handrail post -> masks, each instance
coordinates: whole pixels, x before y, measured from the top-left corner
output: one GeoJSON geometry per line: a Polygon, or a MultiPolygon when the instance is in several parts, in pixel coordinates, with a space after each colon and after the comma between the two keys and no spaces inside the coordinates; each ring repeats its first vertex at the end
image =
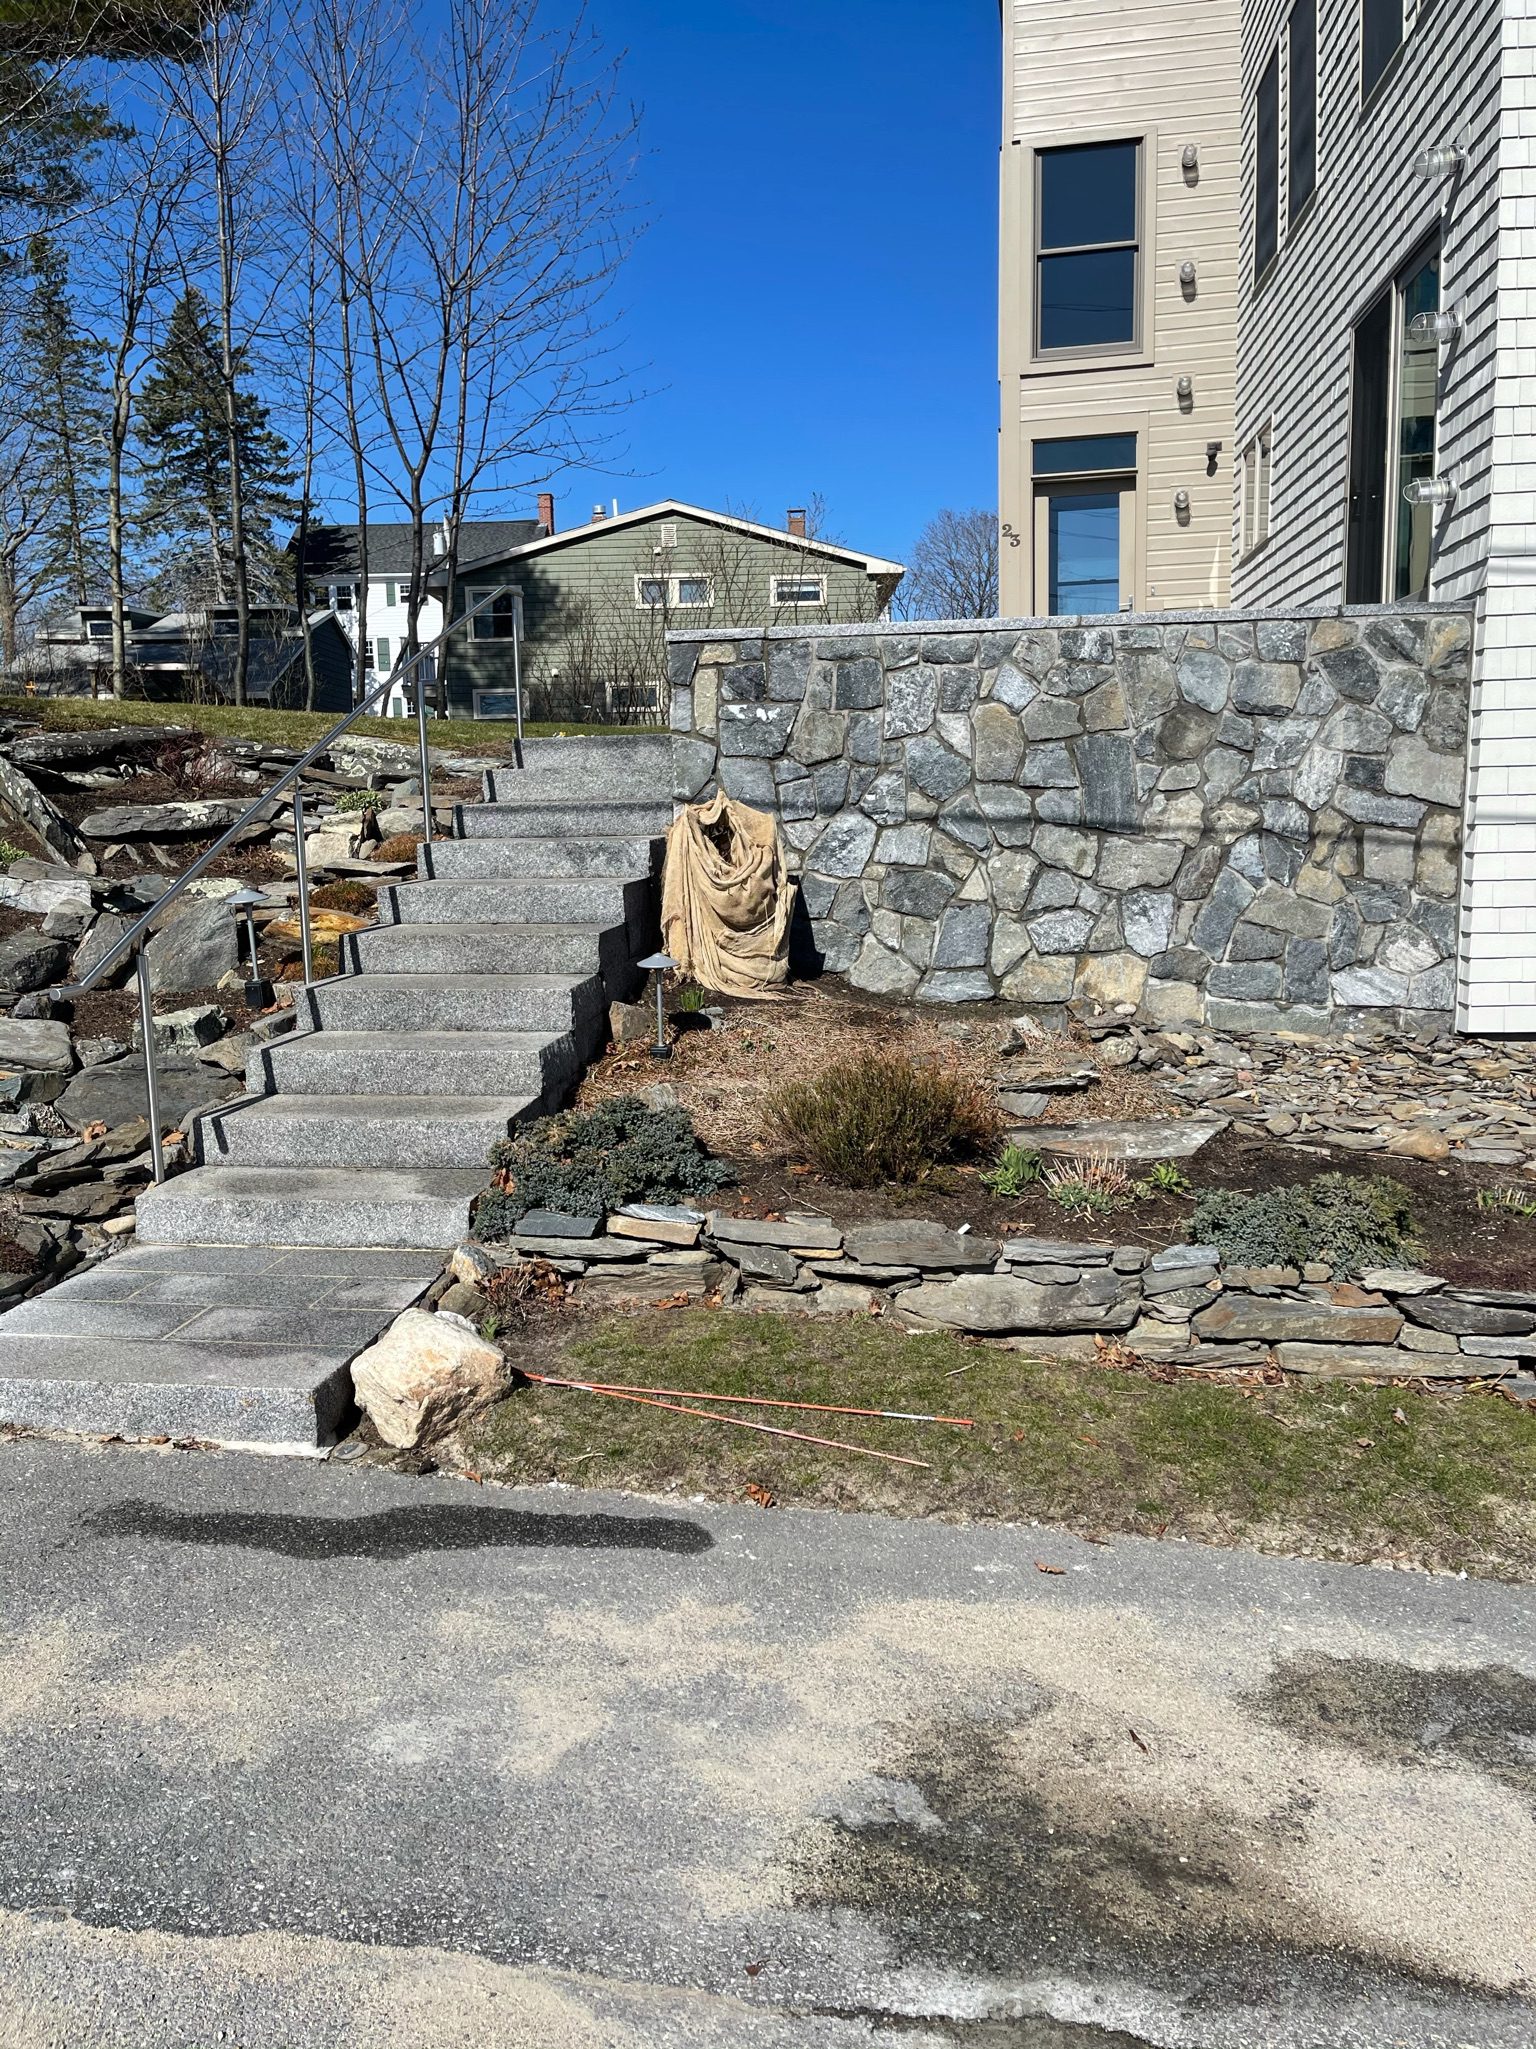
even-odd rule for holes
{"type": "Polygon", "coordinates": [[[523,749],[524,731],[521,648],[522,630],[522,606],[519,598],[513,598],[513,656],[515,712],[515,756],[517,768],[521,769],[525,766],[523,749]]]}
{"type": "Polygon", "coordinates": [[[314,981],[311,928],[303,811],[304,793],[300,785],[295,785],[293,800],[296,873],[297,879],[304,982],[306,991],[314,981]]]}
{"type": "Polygon", "coordinates": [[[156,1185],[163,1184],[166,1178],[161,1139],[160,1116],[152,996],[151,970],[147,948],[141,946],[137,958],[138,989],[144,1053],[148,1116],[150,1126],[153,1178],[156,1185]]]}
{"type": "Polygon", "coordinates": [[[418,730],[419,768],[422,794],[424,838],[429,845],[433,836],[433,826],[431,800],[431,778],[426,713],[425,662],[420,653],[416,657],[416,706],[418,730]]]}

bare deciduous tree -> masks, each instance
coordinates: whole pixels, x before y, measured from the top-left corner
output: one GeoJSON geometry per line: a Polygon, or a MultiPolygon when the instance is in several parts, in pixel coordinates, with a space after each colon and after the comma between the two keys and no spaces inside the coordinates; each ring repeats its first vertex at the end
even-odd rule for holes
{"type": "Polygon", "coordinates": [[[997,515],[979,508],[964,512],[943,508],[921,533],[896,600],[895,610],[901,618],[970,620],[995,617],[999,602],[999,544],[997,515]]]}

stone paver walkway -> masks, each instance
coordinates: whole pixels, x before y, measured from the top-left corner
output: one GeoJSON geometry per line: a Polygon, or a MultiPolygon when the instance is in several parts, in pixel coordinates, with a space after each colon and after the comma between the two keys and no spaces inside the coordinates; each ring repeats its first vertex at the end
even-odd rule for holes
{"type": "Polygon", "coordinates": [[[348,1364],[401,1310],[418,1300],[441,1270],[441,1256],[397,1250],[196,1246],[136,1248],[78,1275],[0,1318],[0,1417],[15,1427],[103,1436],[207,1440],[284,1451],[316,1450],[331,1440],[351,1400],[348,1364]]]}

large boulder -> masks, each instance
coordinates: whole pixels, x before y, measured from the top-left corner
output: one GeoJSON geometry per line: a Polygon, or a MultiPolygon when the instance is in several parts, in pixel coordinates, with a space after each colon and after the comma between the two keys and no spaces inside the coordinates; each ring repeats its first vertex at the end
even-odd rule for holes
{"type": "Polygon", "coordinates": [[[11,742],[7,749],[10,759],[25,768],[60,774],[93,769],[107,764],[148,759],[165,740],[165,730],[156,726],[99,729],[74,732],[59,731],[30,733],[11,742]]]}
{"type": "Polygon", "coordinates": [[[75,1065],[69,1030],[62,1022],[42,1019],[24,1020],[0,1018],[0,1070],[18,1070],[69,1072],[75,1065]]]}
{"type": "Polygon", "coordinates": [[[221,977],[239,967],[236,918],[222,901],[188,896],[170,912],[147,946],[154,990],[187,991],[216,987],[221,977]]]}
{"type": "Polygon", "coordinates": [[[386,1443],[407,1449],[442,1432],[466,1412],[495,1398],[508,1385],[508,1368],[498,1348],[480,1339],[462,1319],[409,1308],[399,1316],[381,1338],[353,1361],[352,1374],[357,1400],[386,1443]]]}
{"type": "MultiPolygon", "coordinates": [[[[85,1066],[56,1100],[55,1109],[77,1131],[98,1123],[112,1128],[145,1115],[147,1099],[143,1054],[139,1053],[85,1066]]],[[[224,1074],[194,1059],[174,1056],[157,1058],[156,1069],[162,1128],[185,1127],[195,1112],[215,1106],[245,1092],[243,1077],[224,1074]]]]}
{"type": "Polygon", "coordinates": [[[1138,1314],[1140,1290],[1135,1280],[1103,1268],[1072,1285],[1044,1285],[1009,1275],[971,1275],[952,1282],[928,1282],[899,1296],[901,1314],[919,1318],[931,1325],[987,1336],[1075,1332],[1111,1332],[1128,1330],[1138,1314]]]}
{"type": "Polygon", "coordinates": [[[0,998],[10,998],[60,982],[69,968],[71,948],[67,942],[25,930],[0,939],[0,998]]]}
{"type": "Polygon", "coordinates": [[[212,799],[151,805],[118,804],[88,815],[79,828],[87,839],[118,841],[140,838],[157,840],[191,836],[211,836],[236,823],[246,806],[239,801],[212,799]]]}

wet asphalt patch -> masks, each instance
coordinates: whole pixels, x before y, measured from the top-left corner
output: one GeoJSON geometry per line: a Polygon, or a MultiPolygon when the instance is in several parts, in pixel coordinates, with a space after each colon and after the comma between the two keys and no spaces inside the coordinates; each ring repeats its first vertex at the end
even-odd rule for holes
{"type": "Polygon", "coordinates": [[[1536,1680],[1507,1666],[1419,1669],[1392,1662],[1309,1654],[1283,1660],[1245,1705],[1291,1735],[1305,1741],[1337,1743],[1373,1760],[1406,1768],[1470,1767],[1515,1791],[1536,1807],[1536,1680]]]}
{"type": "Polygon", "coordinates": [[[418,1505],[351,1517],[226,1511],[186,1512],[133,1498],[84,1517],[80,1526],[94,1536],[266,1551],[305,1562],[353,1558],[392,1560],[427,1552],[462,1552],[496,1548],[626,1550],[695,1555],[714,1549],[714,1537],[702,1526],[677,1517],[535,1512],[490,1506],[418,1505]]]}
{"type": "MultiPolygon", "coordinates": [[[[1304,1842],[1311,1801],[1300,1792],[1264,1815],[1235,1813],[1209,1793],[1112,1797],[1105,1793],[1092,1741],[1043,1765],[1017,1740],[1029,1723],[957,1717],[906,1728],[892,1737],[883,1769],[893,1786],[885,1811],[865,1793],[848,1814],[823,1817],[794,1857],[796,1907],[820,1914],[853,1913],[883,1931],[895,1951],[915,1964],[1008,1984],[1048,1975],[1088,1982],[1134,1983],[1200,2005],[1268,2007],[1292,1985],[1312,1996],[1355,1995],[1364,1986],[1424,1993],[1473,1991],[1460,1981],[1404,1968],[1400,1959],[1359,1948],[1349,1928],[1319,1925],[1285,1884],[1286,1853],[1304,1842]]],[[[1062,2038],[1086,2049],[1093,2035],[1062,2038]]]]}

